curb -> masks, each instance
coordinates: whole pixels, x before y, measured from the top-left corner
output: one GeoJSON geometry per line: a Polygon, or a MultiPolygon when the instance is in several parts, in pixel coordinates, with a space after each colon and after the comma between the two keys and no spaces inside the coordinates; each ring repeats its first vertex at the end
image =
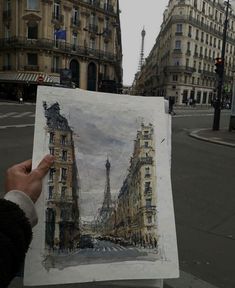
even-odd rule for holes
{"type": "Polygon", "coordinates": [[[209,129],[197,129],[199,130],[195,130],[190,133],[189,134],[190,137],[200,140],[216,144],[221,145],[222,145],[235,148],[235,144],[230,143],[223,141],[213,139],[201,136],[200,136],[197,134],[201,131],[205,131],[209,129]]]}

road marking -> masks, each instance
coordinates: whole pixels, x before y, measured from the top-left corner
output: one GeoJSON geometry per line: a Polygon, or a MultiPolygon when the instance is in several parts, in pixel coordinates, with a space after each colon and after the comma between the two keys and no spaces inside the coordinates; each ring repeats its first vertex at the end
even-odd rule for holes
{"type": "Polygon", "coordinates": [[[9,112],[11,113],[7,113],[0,116],[0,118],[6,118],[11,116],[17,113],[18,112],[9,112]]]}
{"type": "Polygon", "coordinates": [[[33,113],[31,112],[25,112],[12,116],[12,118],[19,118],[27,115],[33,113]]]}
{"type": "Polygon", "coordinates": [[[32,127],[35,125],[33,124],[20,124],[18,125],[12,125],[0,126],[0,129],[15,128],[19,128],[32,127]]]}

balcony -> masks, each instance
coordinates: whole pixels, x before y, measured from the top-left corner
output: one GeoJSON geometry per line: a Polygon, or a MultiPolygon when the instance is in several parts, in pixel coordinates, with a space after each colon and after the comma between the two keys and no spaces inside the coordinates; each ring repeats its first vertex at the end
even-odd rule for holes
{"type": "Polygon", "coordinates": [[[25,71],[39,71],[39,66],[37,65],[25,65],[24,68],[25,71]]]}
{"type": "Polygon", "coordinates": [[[202,70],[201,73],[206,76],[213,77],[217,76],[216,75],[216,74],[217,73],[206,70],[202,70]]]}
{"type": "Polygon", "coordinates": [[[93,49],[82,46],[72,44],[67,42],[61,41],[54,41],[56,40],[42,38],[38,39],[29,40],[25,37],[13,37],[9,38],[0,38],[0,49],[4,50],[9,51],[9,49],[14,49],[14,51],[18,49],[22,50],[23,49],[30,49],[35,51],[35,52],[39,50],[54,51],[62,53],[76,53],[82,56],[84,56],[102,60],[103,59],[112,62],[116,62],[117,58],[115,54],[97,49],[93,49]]]}
{"type": "Polygon", "coordinates": [[[181,48],[175,48],[173,51],[173,53],[178,54],[182,54],[182,52],[181,48]]]}
{"type": "Polygon", "coordinates": [[[55,22],[63,23],[64,19],[64,15],[58,13],[54,13],[53,11],[52,16],[52,22],[54,22],[57,23],[55,22]]]}
{"type": "Polygon", "coordinates": [[[195,68],[188,66],[179,66],[175,65],[177,66],[167,66],[164,68],[164,72],[171,73],[177,73],[184,72],[191,73],[195,72],[195,68]]]}
{"type": "Polygon", "coordinates": [[[98,25],[93,24],[89,24],[88,31],[90,33],[94,33],[95,35],[98,31],[98,25]]]}
{"type": "Polygon", "coordinates": [[[78,19],[76,19],[72,17],[71,20],[71,26],[80,27],[81,25],[81,21],[78,19]]]}
{"type": "Polygon", "coordinates": [[[178,32],[179,31],[175,32],[175,36],[182,36],[183,34],[183,32],[182,31],[178,32]]]}

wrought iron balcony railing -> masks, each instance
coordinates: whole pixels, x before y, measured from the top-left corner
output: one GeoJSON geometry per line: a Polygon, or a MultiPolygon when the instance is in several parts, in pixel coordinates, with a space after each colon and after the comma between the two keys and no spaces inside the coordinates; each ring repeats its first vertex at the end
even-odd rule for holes
{"type": "Polygon", "coordinates": [[[53,12],[52,15],[52,21],[57,21],[62,23],[64,20],[64,15],[61,15],[63,14],[53,12]]]}
{"type": "Polygon", "coordinates": [[[49,39],[42,38],[29,40],[25,37],[11,37],[9,38],[0,38],[0,50],[19,49],[41,50],[41,49],[57,51],[63,53],[72,53],[97,59],[101,60],[105,60],[113,62],[117,61],[116,55],[112,53],[97,49],[93,49],[86,47],[72,44],[67,42],[49,39]]]}
{"type": "Polygon", "coordinates": [[[78,19],[72,17],[71,20],[71,25],[73,26],[80,27],[81,25],[81,21],[78,19]]]}

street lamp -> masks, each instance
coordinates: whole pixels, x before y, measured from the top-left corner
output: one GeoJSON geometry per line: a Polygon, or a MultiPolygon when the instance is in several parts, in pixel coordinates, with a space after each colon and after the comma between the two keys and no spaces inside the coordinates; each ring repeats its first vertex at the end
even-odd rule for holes
{"type": "Polygon", "coordinates": [[[83,28],[83,30],[89,33],[93,33],[95,35],[99,37],[98,54],[98,78],[97,85],[98,89],[97,90],[99,91],[101,83],[101,70],[100,72],[101,64],[101,36],[103,36],[107,34],[107,30],[105,29],[101,32],[95,32],[94,30],[90,30],[86,28],[83,28]]]}
{"type": "Polygon", "coordinates": [[[215,66],[216,64],[216,68],[215,72],[217,73],[218,77],[217,97],[216,98],[214,108],[214,114],[213,129],[214,131],[219,130],[220,122],[221,107],[221,103],[222,89],[224,81],[224,68],[225,56],[225,52],[227,36],[228,20],[228,16],[230,4],[230,0],[228,0],[224,2],[226,6],[226,10],[225,17],[223,33],[223,39],[221,56],[222,57],[214,59],[216,60],[215,66]]]}

